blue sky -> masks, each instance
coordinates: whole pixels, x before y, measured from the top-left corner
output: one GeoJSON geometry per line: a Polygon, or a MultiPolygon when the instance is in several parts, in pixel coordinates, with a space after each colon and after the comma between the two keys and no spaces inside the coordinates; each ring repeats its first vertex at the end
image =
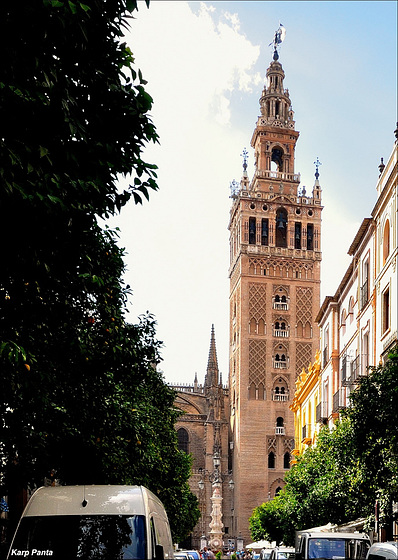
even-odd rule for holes
{"type": "Polygon", "coordinates": [[[141,3],[126,38],[148,83],[146,87],[154,100],[152,118],[160,136],[160,145],[147,147],[145,158],[159,166],[159,190],[140,208],[130,204],[110,224],[121,228],[121,244],[126,248],[127,282],[134,288],[130,304],[130,321],[148,310],[155,315],[158,323],[158,338],[164,342],[162,370],[167,381],[192,382],[195,374],[203,381],[207,363],[211,326],[215,325],[218,359],[224,382],[228,376],[229,251],[228,232],[230,181],[241,178],[243,147],[249,151],[249,176],[253,173],[250,141],[259,112],[259,100],[272,54],[270,43],[280,22],[286,27],[286,38],[280,49],[280,55],[300,137],[296,149],[295,171],[301,173],[302,185],[312,189],[315,169],[313,162],[319,157],[323,200],[322,247],[322,297],[333,295],[349,263],[348,248],[363,218],[368,217],[376,201],[376,185],[380,157],[387,159],[392,151],[397,115],[397,3],[392,1],[301,2],[297,1],[193,2],[154,0],[148,9],[141,3]]]}

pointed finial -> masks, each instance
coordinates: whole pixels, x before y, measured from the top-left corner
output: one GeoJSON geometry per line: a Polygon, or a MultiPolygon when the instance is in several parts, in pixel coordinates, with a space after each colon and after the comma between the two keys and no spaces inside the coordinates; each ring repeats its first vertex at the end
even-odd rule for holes
{"type": "Polygon", "coordinates": [[[316,160],[314,163],[314,164],[316,167],[316,169],[315,176],[318,181],[319,178],[319,166],[323,164],[320,162],[318,156],[316,160]]]}
{"type": "Polygon", "coordinates": [[[385,167],[385,165],[383,159],[384,158],[381,158],[381,162],[378,168],[379,168],[380,175],[381,175],[385,167]]]}
{"type": "Polygon", "coordinates": [[[245,147],[242,152],[241,157],[243,157],[243,169],[245,173],[247,171],[247,167],[248,153],[246,149],[245,147]]]}

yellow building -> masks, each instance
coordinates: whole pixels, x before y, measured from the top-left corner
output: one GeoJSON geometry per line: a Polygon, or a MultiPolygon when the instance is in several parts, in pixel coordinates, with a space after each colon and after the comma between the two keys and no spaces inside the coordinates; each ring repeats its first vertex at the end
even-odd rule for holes
{"type": "MultiPolygon", "coordinates": [[[[307,371],[303,368],[296,381],[296,389],[292,403],[290,407],[294,414],[295,436],[295,448],[292,453],[295,456],[302,454],[308,446],[310,446],[315,442],[319,427],[317,423],[317,413],[319,410],[321,390],[321,359],[320,352],[317,350],[314,363],[310,363],[307,371]]],[[[296,462],[293,458],[292,465],[296,462]]]]}

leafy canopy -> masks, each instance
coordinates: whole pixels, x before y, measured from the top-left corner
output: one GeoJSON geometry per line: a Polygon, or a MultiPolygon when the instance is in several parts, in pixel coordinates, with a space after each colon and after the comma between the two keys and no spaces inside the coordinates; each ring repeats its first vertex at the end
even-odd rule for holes
{"type": "Polygon", "coordinates": [[[166,386],[156,367],[161,360],[154,319],[149,313],[133,326],[126,321],[126,302],[132,291],[124,283],[124,250],[117,246],[117,231],[100,228],[97,220],[119,211],[132,196],[136,204],[157,188],[155,166],[142,160],[142,151],[147,142],[159,140],[148,113],[153,105],[140,71],[135,69],[132,51],[120,41],[130,13],[138,7],[132,0],[89,0],[85,1],[23,0],[0,5],[0,47],[4,61],[0,67],[0,186],[1,232],[4,248],[0,278],[0,456],[2,492],[10,496],[10,516],[16,518],[19,512],[13,506],[13,498],[22,487],[41,485],[45,479],[69,483],[143,483],[158,494],[167,507],[175,539],[183,538],[196,522],[199,514],[195,497],[189,492],[190,458],[178,450],[175,424],[174,392],[166,386]],[[121,192],[118,180],[122,175],[131,177],[129,188],[121,192]]]}

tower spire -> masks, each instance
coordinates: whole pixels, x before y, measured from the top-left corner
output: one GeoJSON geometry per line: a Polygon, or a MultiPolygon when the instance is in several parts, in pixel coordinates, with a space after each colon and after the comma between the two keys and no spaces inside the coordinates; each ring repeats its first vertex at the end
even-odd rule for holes
{"type": "Polygon", "coordinates": [[[218,384],[218,364],[216,348],[215,337],[214,324],[212,325],[211,334],[209,354],[208,360],[207,371],[205,378],[205,386],[207,387],[214,386],[218,384]]]}

